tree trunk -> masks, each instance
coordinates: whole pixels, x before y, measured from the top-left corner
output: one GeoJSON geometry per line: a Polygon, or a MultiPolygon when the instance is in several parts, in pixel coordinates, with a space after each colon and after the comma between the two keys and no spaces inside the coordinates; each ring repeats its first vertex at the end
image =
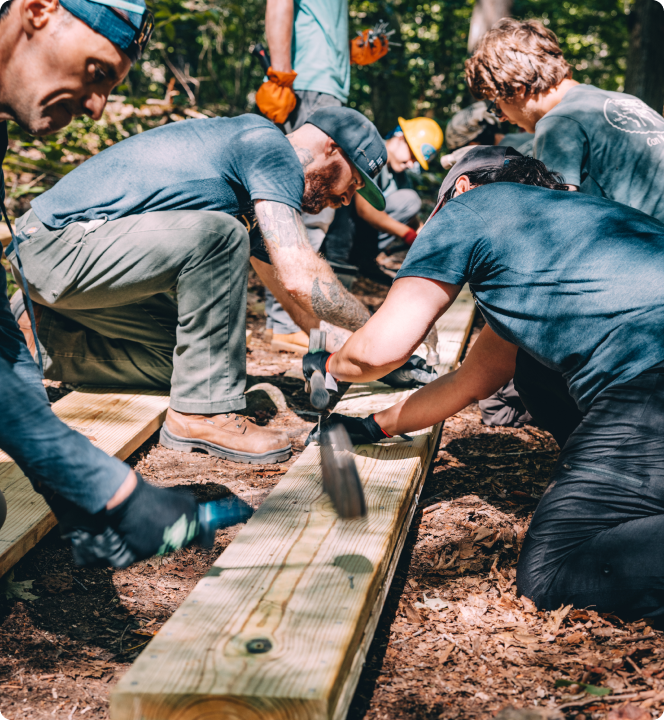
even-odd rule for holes
{"type": "Polygon", "coordinates": [[[664,9],[658,0],[636,0],[628,17],[630,32],[630,41],[625,82],[625,91],[637,97],[661,114],[664,108],[664,9]]]}
{"type": "Polygon", "coordinates": [[[472,53],[483,35],[501,18],[511,16],[513,0],[476,0],[473,10],[471,18],[468,42],[468,52],[472,53]]]}

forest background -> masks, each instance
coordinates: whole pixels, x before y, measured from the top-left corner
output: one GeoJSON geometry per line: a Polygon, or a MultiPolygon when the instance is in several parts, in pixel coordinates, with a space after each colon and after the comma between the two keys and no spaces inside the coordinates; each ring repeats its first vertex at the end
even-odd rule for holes
{"type": "MultiPolygon", "coordinates": [[[[661,113],[664,101],[664,10],[657,0],[477,0],[440,0],[430,3],[413,0],[349,0],[351,36],[380,20],[388,21],[396,44],[385,58],[370,66],[353,68],[349,105],[367,114],[384,134],[396,126],[398,116],[428,115],[444,126],[456,111],[473,101],[464,81],[464,61],[469,56],[468,39],[472,14],[508,13],[520,19],[539,18],[559,36],[566,58],[573,66],[575,79],[604,88],[636,94],[661,113]]],[[[17,216],[26,210],[30,200],[85,159],[128,136],[168,122],[197,117],[255,112],[254,97],[264,74],[250,51],[256,42],[264,42],[265,0],[161,0],[149,4],[156,18],[156,30],[148,52],[113,95],[101,122],[80,118],[56,136],[37,141],[20,132],[16,126],[10,127],[11,149],[5,164],[10,214],[17,216]]],[[[428,178],[431,186],[440,183],[437,162],[428,178]]]]}

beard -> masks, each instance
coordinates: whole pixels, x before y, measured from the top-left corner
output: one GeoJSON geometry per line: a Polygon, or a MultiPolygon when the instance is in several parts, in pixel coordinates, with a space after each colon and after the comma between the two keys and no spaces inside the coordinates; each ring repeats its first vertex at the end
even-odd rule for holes
{"type": "Polygon", "coordinates": [[[342,171],[340,163],[335,164],[316,170],[305,172],[305,187],[301,203],[302,211],[314,215],[319,213],[326,207],[340,208],[343,203],[342,196],[335,194],[332,190],[337,184],[342,171]]]}

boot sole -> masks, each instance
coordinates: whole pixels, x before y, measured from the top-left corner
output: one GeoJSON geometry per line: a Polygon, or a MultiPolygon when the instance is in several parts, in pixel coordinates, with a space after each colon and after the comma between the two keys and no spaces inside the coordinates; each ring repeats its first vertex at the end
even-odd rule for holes
{"type": "Polygon", "coordinates": [[[283,462],[290,458],[292,449],[290,444],[284,448],[259,454],[231,450],[207,441],[196,439],[181,438],[170,433],[164,424],[160,432],[160,443],[167,448],[190,453],[195,450],[199,450],[220,458],[234,462],[252,464],[267,464],[283,462]]]}

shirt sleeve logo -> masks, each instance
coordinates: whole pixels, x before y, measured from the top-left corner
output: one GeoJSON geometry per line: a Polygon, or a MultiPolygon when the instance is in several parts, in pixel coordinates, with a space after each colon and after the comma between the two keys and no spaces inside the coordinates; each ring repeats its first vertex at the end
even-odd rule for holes
{"type": "Polygon", "coordinates": [[[628,98],[608,98],[604,105],[604,116],[611,126],[626,133],[648,135],[664,135],[664,117],[661,116],[639,99],[626,97],[628,98]]]}

